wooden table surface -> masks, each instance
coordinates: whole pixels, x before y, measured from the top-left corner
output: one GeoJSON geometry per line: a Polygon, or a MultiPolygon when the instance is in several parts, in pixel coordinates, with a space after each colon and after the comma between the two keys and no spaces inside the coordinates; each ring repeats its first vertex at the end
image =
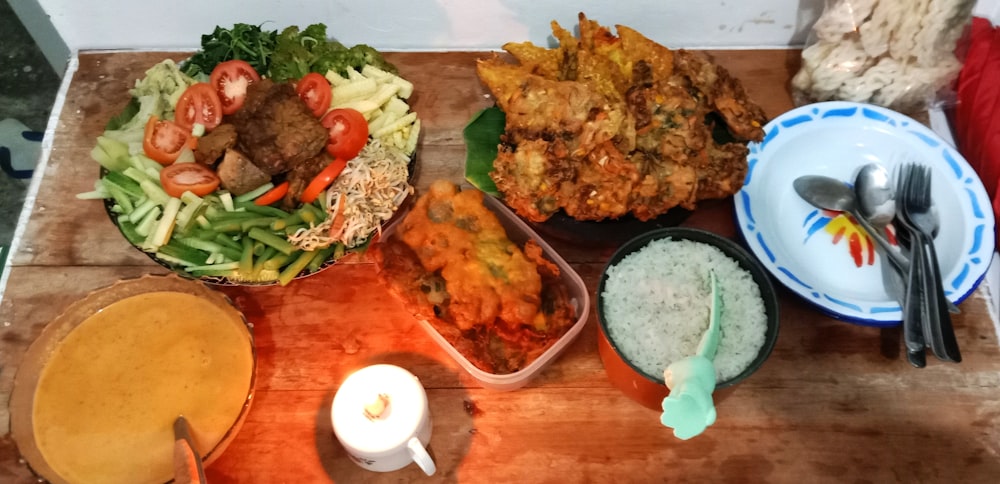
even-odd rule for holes
{"type": "MultiPolygon", "coordinates": [[[[484,389],[448,357],[376,281],[372,263],[359,256],[287,287],[224,288],[254,325],[259,356],[258,386],[246,423],[230,447],[207,471],[210,482],[338,482],[423,480],[437,482],[643,482],[674,481],[823,482],[996,482],[1000,471],[1000,353],[982,288],[963,303],[954,323],[965,360],[958,366],[929,358],[928,368],[916,370],[899,357],[899,332],[846,324],[825,316],[781,287],[781,331],[769,361],[718,405],[718,421],[698,438],[681,442],[657,422],[660,414],[630,401],[609,384],[597,352],[597,323],[592,301],[588,326],[565,353],[525,388],[507,393],[484,389]],[[416,374],[427,389],[434,424],[430,449],[439,472],[427,479],[415,465],[384,475],[355,467],[331,432],[329,410],[338,384],[353,370],[381,361],[399,365],[416,374]]],[[[129,245],[107,218],[100,202],[75,200],[74,194],[90,190],[99,166],[88,155],[105,122],[127,104],[127,88],[157,61],[176,54],[142,52],[84,52],[68,89],[36,202],[18,251],[11,256],[12,267],[0,311],[0,482],[35,482],[10,437],[7,402],[22,355],[46,324],[73,301],[116,280],[165,271],[129,245]]],[[[465,152],[461,129],[474,113],[492,103],[474,73],[474,61],[486,53],[392,53],[387,56],[417,88],[411,103],[424,125],[416,184],[419,191],[439,177],[462,183],[465,152]]],[[[799,51],[711,51],[715,59],[739,78],[771,118],[793,107],[786,84],[798,67],[799,51]]],[[[613,249],[579,247],[549,240],[580,274],[593,295],[600,271],[613,249]]],[[[704,204],[684,223],[736,238],[731,200],[704,204]]]]}

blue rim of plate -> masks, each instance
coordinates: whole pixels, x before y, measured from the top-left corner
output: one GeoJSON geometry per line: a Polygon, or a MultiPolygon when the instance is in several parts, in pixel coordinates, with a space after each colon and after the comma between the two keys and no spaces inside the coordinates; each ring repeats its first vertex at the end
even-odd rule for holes
{"type": "MultiPolygon", "coordinates": [[[[747,246],[781,284],[832,317],[864,326],[889,327],[898,325],[902,315],[900,305],[885,294],[868,299],[852,297],[850,293],[858,289],[841,286],[824,287],[810,270],[840,256],[826,257],[822,254],[804,254],[812,257],[805,263],[782,249],[785,245],[803,245],[837,215],[808,206],[792,189],[792,179],[805,174],[823,174],[851,181],[857,168],[866,162],[879,161],[890,167],[901,160],[897,154],[919,152],[921,161],[933,167],[936,185],[948,185],[964,222],[955,264],[941,267],[947,298],[957,304],[972,294],[985,276],[995,247],[995,221],[990,200],[977,174],[958,152],[929,128],[907,116],[879,106],[842,101],[832,101],[801,106],[776,117],[766,125],[764,140],[749,144],[748,171],[742,190],[736,194],[735,207],[738,228],[747,246]],[[796,167],[781,159],[781,149],[800,150],[802,145],[816,158],[795,160],[796,167]],[[858,138],[836,145],[823,145],[824,140],[844,130],[858,130],[858,138]],[[781,230],[770,230],[768,200],[773,209],[792,217],[782,217],[781,230]],[[787,186],[777,186],[771,178],[787,171],[787,186]],[[846,160],[835,156],[838,151],[866,156],[846,160]],[[878,140],[892,138],[892,150],[878,144],[878,140]],[[789,242],[789,233],[802,238],[789,242]],[[833,163],[822,163],[824,158],[833,159],[833,163]]],[[[872,283],[869,279],[858,279],[859,287],[872,283]]],[[[958,223],[942,217],[942,223],[958,223]]]]}

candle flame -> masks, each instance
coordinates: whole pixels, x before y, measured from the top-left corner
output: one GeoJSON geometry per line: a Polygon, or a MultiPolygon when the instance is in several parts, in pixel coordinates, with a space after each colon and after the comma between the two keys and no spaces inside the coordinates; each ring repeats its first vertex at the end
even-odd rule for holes
{"type": "Polygon", "coordinates": [[[369,420],[373,421],[380,418],[389,406],[390,402],[390,398],[388,394],[384,393],[379,393],[374,399],[364,406],[364,414],[369,420]]]}

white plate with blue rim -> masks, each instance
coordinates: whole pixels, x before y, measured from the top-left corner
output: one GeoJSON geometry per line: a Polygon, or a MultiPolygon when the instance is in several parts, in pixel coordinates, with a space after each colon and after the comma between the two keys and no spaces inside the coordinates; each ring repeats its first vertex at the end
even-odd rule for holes
{"type": "Polygon", "coordinates": [[[817,209],[799,197],[793,188],[793,180],[804,175],[827,175],[852,184],[859,167],[875,161],[892,171],[902,162],[919,162],[932,167],[932,196],[941,220],[935,243],[947,298],[957,304],[970,295],[985,276],[995,247],[995,221],[990,200],[975,171],[957,151],[929,128],[905,115],[877,106],[849,102],[835,101],[800,106],[768,122],[762,142],[749,144],[748,174],[735,202],[738,227],[748,246],[781,284],[835,318],[863,325],[885,327],[898,325],[902,317],[901,305],[888,294],[882,282],[881,262],[870,239],[847,214],[817,209]]]}

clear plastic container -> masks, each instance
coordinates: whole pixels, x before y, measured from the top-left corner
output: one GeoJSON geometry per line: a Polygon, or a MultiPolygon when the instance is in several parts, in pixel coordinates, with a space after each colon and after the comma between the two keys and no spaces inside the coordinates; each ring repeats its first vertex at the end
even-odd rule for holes
{"type": "MultiPolygon", "coordinates": [[[[426,320],[417,318],[420,324],[435,341],[457,362],[486,388],[503,391],[515,390],[525,385],[558,357],[579,335],[587,321],[590,307],[589,294],[583,281],[575,270],[547,243],[522,220],[498,200],[488,195],[484,195],[484,205],[496,215],[503,226],[509,239],[522,247],[528,239],[534,239],[542,249],[546,259],[556,264],[560,271],[560,280],[567,288],[578,319],[564,335],[537,358],[519,371],[507,374],[494,374],[481,370],[474,365],[453,346],[426,320]]],[[[386,230],[387,234],[392,233],[398,221],[386,230]]]]}

